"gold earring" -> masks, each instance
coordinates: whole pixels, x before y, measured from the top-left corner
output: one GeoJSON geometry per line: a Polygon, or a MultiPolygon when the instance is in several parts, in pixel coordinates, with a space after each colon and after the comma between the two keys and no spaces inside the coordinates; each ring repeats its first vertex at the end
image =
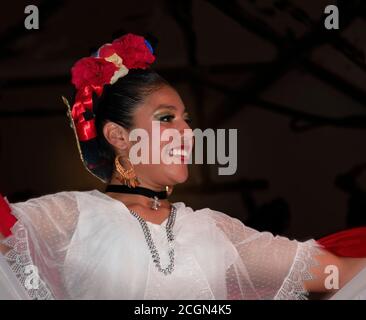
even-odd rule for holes
{"type": "Polygon", "coordinates": [[[135,188],[139,183],[133,166],[131,162],[128,158],[126,158],[129,163],[130,167],[129,169],[125,169],[121,164],[119,160],[121,156],[120,155],[115,157],[115,164],[116,170],[119,174],[118,179],[121,183],[126,185],[131,188],[135,188]]]}

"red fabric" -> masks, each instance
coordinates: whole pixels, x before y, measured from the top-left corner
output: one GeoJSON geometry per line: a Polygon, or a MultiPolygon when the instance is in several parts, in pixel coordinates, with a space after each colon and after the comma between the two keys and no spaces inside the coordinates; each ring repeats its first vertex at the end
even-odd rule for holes
{"type": "Polygon", "coordinates": [[[12,234],[10,228],[14,225],[17,220],[11,213],[11,210],[8,204],[1,194],[0,195],[0,232],[4,237],[8,237],[12,234]]]}
{"type": "Polygon", "coordinates": [[[72,109],[71,113],[76,129],[79,141],[87,141],[92,139],[97,136],[95,125],[95,119],[85,120],[84,114],[88,109],[93,115],[93,103],[92,96],[94,91],[99,97],[102,93],[103,87],[101,86],[87,86],[78,91],[76,95],[75,102],[72,109]]]}
{"type": "Polygon", "coordinates": [[[361,258],[366,257],[366,227],[360,227],[342,231],[322,238],[317,241],[322,246],[328,251],[338,256],[344,257],[348,257],[361,258]]]}

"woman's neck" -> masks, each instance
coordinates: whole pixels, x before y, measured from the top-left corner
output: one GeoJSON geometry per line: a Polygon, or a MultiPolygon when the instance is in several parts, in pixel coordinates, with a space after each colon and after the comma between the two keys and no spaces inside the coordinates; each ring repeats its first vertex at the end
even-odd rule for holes
{"type": "MultiPolygon", "coordinates": [[[[124,203],[127,207],[136,206],[140,206],[146,208],[152,209],[152,205],[153,201],[152,199],[142,195],[136,194],[123,194],[119,193],[107,192],[106,194],[117,200],[118,200],[124,203]]],[[[162,200],[158,200],[160,204],[159,208],[169,208],[170,204],[168,199],[160,199],[162,200]]]]}
{"type": "MultiPolygon", "coordinates": [[[[139,182],[138,186],[141,187],[152,190],[153,191],[159,192],[162,191],[166,191],[166,186],[162,186],[150,184],[140,179],[139,178],[139,182]]],[[[109,183],[109,184],[114,185],[122,185],[122,184],[115,174],[113,175],[109,183]]]]}
{"type": "MultiPolygon", "coordinates": [[[[151,209],[153,199],[143,195],[137,194],[132,194],[112,192],[106,192],[107,195],[111,197],[124,203],[127,207],[140,206],[151,209]]],[[[139,186],[140,187],[146,188],[157,192],[161,191],[165,191],[165,187],[157,187],[159,186],[152,187],[147,184],[142,182],[139,186]]],[[[170,208],[170,203],[168,199],[162,199],[158,200],[160,204],[159,208],[170,208]]],[[[109,184],[112,185],[122,185],[116,176],[113,176],[109,184]]]]}

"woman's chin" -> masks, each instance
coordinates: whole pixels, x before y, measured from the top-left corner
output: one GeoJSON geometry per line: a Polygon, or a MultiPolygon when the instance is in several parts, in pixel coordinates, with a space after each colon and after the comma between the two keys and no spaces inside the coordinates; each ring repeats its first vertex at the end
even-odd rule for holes
{"type": "Polygon", "coordinates": [[[187,180],[189,175],[187,166],[185,165],[179,165],[179,168],[177,168],[174,170],[169,172],[169,177],[172,182],[169,184],[172,185],[184,183],[187,180]]]}

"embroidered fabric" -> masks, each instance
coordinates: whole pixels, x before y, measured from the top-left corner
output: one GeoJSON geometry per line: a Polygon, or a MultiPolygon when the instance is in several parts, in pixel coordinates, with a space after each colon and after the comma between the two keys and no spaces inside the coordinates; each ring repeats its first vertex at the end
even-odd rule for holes
{"type": "Polygon", "coordinates": [[[311,280],[315,278],[315,277],[310,271],[311,268],[319,265],[318,261],[314,257],[321,254],[320,248],[314,240],[309,240],[308,242],[299,244],[293,265],[290,270],[289,274],[286,278],[280,289],[274,298],[276,300],[307,300],[309,294],[304,286],[304,281],[311,280]]]}
{"type": "Polygon", "coordinates": [[[228,299],[232,300],[243,299],[265,299],[288,300],[302,300],[307,299],[308,293],[304,286],[304,281],[314,279],[314,275],[311,274],[310,269],[318,264],[315,257],[322,253],[321,248],[313,239],[303,242],[299,242],[295,240],[290,240],[284,237],[274,236],[268,232],[259,232],[246,226],[239,220],[235,218],[228,219],[226,215],[212,210],[207,213],[215,220],[217,225],[227,236],[238,252],[239,256],[226,272],[228,299]]]}
{"type": "Polygon", "coordinates": [[[21,223],[16,223],[12,229],[13,235],[5,239],[2,243],[11,249],[4,254],[4,257],[20,283],[25,289],[30,298],[36,300],[48,300],[53,299],[52,294],[42,279],[38,275],[37,269],[31,258],[28,241],[27,231],[21,223]]]}
{"type": "MultiPolygon", "coordinates": [[[[302,282],[312,278],[309,269],[317,263],[314,258],[319,252],[315,241],[299,242],[265,232],[259,232],[244,225],[240,220],[207,208],[195,211],[181,203],[176,203],[177,215],[173,231],[175,238],[174,244],[176,254],[175,269],[171,275],[166,276],[159,273],[152,262],[141,227],[124,204],[96,190],[81,192],[63,192],[10,205],[18,220],[12,229],[13,235],[3,242],[10,248],[5,257],[19,281],[32,299],[226,299],[305,299],[307,294],[302,282]],[[35,280],[29,272],[29,266],[36,266],[40,277],[37,289],[33,286],[35,280]]],[[[152,237],[161,256],[163,266],[168,259],[165,223],[159,225],[148,223],[152,237]]]]}

